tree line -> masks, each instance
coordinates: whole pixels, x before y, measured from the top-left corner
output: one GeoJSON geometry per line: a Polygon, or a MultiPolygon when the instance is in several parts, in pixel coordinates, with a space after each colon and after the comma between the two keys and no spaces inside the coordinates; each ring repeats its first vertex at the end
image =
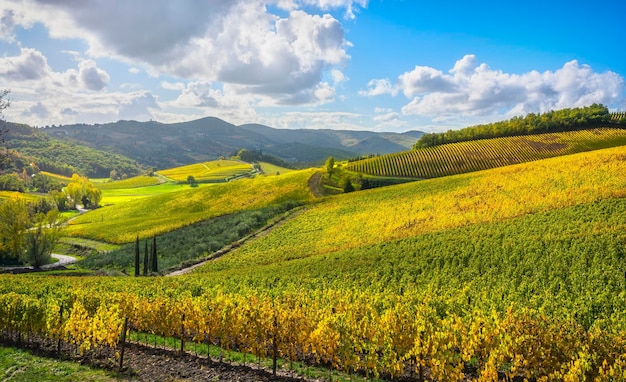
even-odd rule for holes
{"type": "Polygon", "coordinates": [[[542,133],[567,131],[591,128],[595,127],[618,126],[626,127],[626,121],[619,119],[612,119],[608,108],[601,104],[593,104],[587,107],[575,108],[569,108],[538,114],[530,113],[523,117],[519,116],[503,121],[472,126],[458,130],[451,130],[441,133],[426,133],[414,144],[414,149],[430,147],[451,143],[500,137],[525,135],[542,133]]]}

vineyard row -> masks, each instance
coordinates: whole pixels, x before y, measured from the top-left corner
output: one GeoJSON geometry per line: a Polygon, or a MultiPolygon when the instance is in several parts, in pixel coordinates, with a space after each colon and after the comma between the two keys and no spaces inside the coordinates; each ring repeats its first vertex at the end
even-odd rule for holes
{"type": "Polygon", "coordinates": [[[585,130],[517,137],[506,137],[447,144],[386,155],[351,163],[345,167],[349,170],[376,176],[420,178],[433,178],[482,170],[522,163],[590,150],[600,147],[608,147],[626,143],[626,130],[609,128],[585,130]]]}
{"type": "Polygon", "coordinates": [[[56,341],[62,340],[75,344],[82,352],[101,346],[117,347],[126,319],[130,328],[143,332],[215,345],[261,357],[280,357],[294,361],[311,361],[337,369],[386,377],[399,377],[409,372],[420,380],[428,372],[431,378],[439,380],[463,380],[466,366],[472,364],[481,380],[497,380],[499,371],[508,377],[521,376],[538,380],[623,380],[626,376],[626,337],[623,332],[612,332],[595,328],[586,330],[573,320],[549,318],[536,311],[512,306],[504,313],[486,312],[471,308],[470,300],[465,311],[445,312],[437,303],[411,295],[373,296],[347,291],[325,291],[314,299],[305,292],[286,293],[279,297],[230,295],[219,293],[194,297],[188,295],[148,297],[126,292],[96,292],[87,288],[81,292],[66,291],[68,297],[60,298],[53,295],[36,296],[11,292],[0,296],[0,330],[34,333],[56,341]]]}

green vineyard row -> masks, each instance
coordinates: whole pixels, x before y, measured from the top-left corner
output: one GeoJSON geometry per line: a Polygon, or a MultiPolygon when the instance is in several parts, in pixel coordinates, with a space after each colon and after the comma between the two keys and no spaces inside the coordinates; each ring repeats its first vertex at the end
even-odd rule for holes
{"type": "Polygon", "coordinates": [[[350,163],[346,166],[347,170],[375,176],[419,178],[433,178],[483,170],[570,154],[626,144],[626,130],[613,128],[600,128],[596,129],[513,137],[505,137],[448,144],[391,154],[350,163]]]}

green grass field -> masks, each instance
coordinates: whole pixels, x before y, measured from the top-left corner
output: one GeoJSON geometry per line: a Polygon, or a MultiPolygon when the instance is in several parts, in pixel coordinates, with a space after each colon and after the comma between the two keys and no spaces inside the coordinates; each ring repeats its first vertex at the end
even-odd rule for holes
{"type": "Polygon", "coordinates": [[[158,177],[142,176],[138,176],[132,178],[110,182],[98,183],[95,185],[101,190],[126,189],[145,187],[157,185],[162,183],[158,177]]]}
{"type": "MultiPolygon", "coordinates": [[[[102,190],[102,198],[101,205],[117,204],[135,201],[142,198],[189,190],[189,185],[169,183],[164,183],[155,185],[130,188],[107,188],[102,190]]],[[[212,186],[207,184],[197,185],[200,187],[212,186]]]]}
{"type": "Polygon", "coordinates": [[[252,169],[250,164],[244,162],[229,160],[217,160],[215,161],[200,163],[159,171],[159,174],[177,182],[187,182],[189,176],[193,176],[197,182],[217,182],[224,181],[235,176],[247,173],[251,173],[252,169]]]}
{"type": "Polygon", "coordinates": [[[296,170],[294,170],[279,166],[269,163],[265,162],[261,162],[260,165],[263,172],[268,176],[284,174],[291,172],[296,170]]]}
{"type": "Polygon", "coordinates": [[[34,194],[26,193],[22,193],[15,191],[0,191],[0,200],[4,199],[17,198],[23,199],[27,201],[35,201],[41,198],[43,196],[34,194]]]}
{"type": "Polygon", "coordinates": [[[310,202],[313,198],[308,188],[307,181],[315,170],[301,170],[278,176],[243,179],[237,181],[194,188],[188,186],[166,184],[148,187],[148,192],[158,189],[157,194],[141,196],[142,188],[133,189],[133,197],[125,194],[117,196],[126,202],[91,211],[72,220],[66,231],[69,235],[105,241],[118,244],[132,242],[137,235],[144,238],[170,231],[202,220],[243,210],[256,209],[271,205],[275,205],[290,201],[301,202],[310,202]]]}
{"type": "Polygon", "coordinates": [[[115,375],[101,370],[94,370],[74,362],[64,361],[36,356],[25,350],[9,347],[0,347],[0,378],[4,381],[21,381],[25,382],[40,381],[60,382],[81,381],[118,381],[115,375]]]}

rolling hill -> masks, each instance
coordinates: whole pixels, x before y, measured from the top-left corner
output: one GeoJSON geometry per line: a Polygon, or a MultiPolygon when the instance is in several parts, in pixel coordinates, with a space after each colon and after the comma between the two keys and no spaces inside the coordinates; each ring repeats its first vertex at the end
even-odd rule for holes
{"type": "MultiPolygon", "coordinates": [[[[626,152],[623,129],[581,129],[577,131],[444,144],[429,151],[471,147],[475,155],[462,151],[424,167],[458,169],[459,174],[443,173],[434,178],[392,186],[317,198],[308,189],[313,175],[320,177],[321,168],[193,188],[183,187],[93,211],[74,219],[66,229],[72,235],[125,244],[157,235],[169,244],[163,263],[176,264],[179,244],[192,258],[216,249],[198,238],[218,235],[203,228],[218,226],[217,217],[233,217],[241,211],[252,214],[222,221],[224,231],[242,229],[241,222],[252,221],[259,210],[304,205],[289,219],[184,277],[65,277],[0,275],[0,331],[26,336],[33,331],[47,340],[66,341],[86,351],[118,347],[124,322],[140,333],[136,338],[158,335],[179,338],[179,343],[218,344],[225,350],[253,354],[256,359],[281,356],[287,363],[300,361],[347,373],[390,380],[624,380],[626,371],[626,152]],[[508,156],[512,159],[484,169],[460,166],[460,161],[477,164],[508,156]]],[[[150,181],[140,178],[119,184],[124,187],[150,181]]],[[[120,267],[132,266],[132,244],[127,246],[130,260],[120,267]]],[[[390,161],[387,166],[393,172],[400,162],[390,161]]]]}
{"type": "Polygon", "coordinates": [[[116,171],[120,176],[124,174],[130,177],[137,175],[142,172],[136,162],[122,155],[114,153],[103,148],[92,147],[55,138],[46,134],[41,130],[25,125],[7,123],[6,146],[11,154],[12,159],[9,163],[10,168],[1,170],[20,172],[32,163],[36,164],[39,169],[53,173],[70,177],[76,172],[95,178],[107,178],[112,170],[116,171]]]}
{"type": "Polygon", "coordinates": [[[388,153],[408,149],[415,143],[421,134],[420,132],[394,133],[378,133],[365,131],[303,130],[276,129],[257,124],[233,125],[217,118],[210,117],[182,123],[166,124],[155,122],[120,121],[115,123],[99,125],[74,125],[45,127],[42,131],[60,140],[95,147],[126,156],[146,166],[155,166],[159,169],[168,168],[216,159],[220,157],[232,155],[242,148],[260,150],[265,153],[304,167],[310,164],[320,164],[329,156],[344,159],[372,153],[388,153]]]}
{"type": "Polygon", "coordinates": [[[49,339],[61,339],[89,351],[118,346],[124,321],[140,332],[179,337],[188,342],[209,343],[263,357],[279,355],[288,361],[304,361],[346,372],[392,379],[404,377],[417,380],[424,374],[435,380],[496,380],[499,375],[509,379],[564,380],[621,380],[626,363],[626,298],[624,277],[626,202],[626,146],[622,146],[492,169],[323,198],[313,202],[305,187],[312,170],[181,191],[174,200],[170,195],[157,196],[143,204],[129,203],[116,209],[91,212],[80,217],[70,229],[83,227],[115,237],[156,219],[165,227],[184,216],[204,218],[214,214],[273,205],[292,199],[309,204],[306,209],[272,231],[186,276],[166,278],[142,277],[0,276],[0,330],[24,333],[34,332],[49,339]]]}

